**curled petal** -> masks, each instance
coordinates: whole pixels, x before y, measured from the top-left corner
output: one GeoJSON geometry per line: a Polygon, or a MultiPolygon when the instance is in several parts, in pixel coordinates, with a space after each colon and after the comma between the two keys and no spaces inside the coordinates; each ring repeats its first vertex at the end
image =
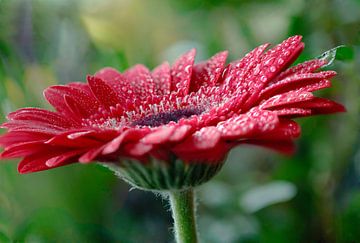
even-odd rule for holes
{"type": "Polygon", "coordinates": [[[185,95],[188,94],[190,85],[190,81],[192,73],[194,61],[196,53],[196,51],[194,48],[177,59],[171,68],[171,90],[177,92],[181,95],[185,95]]]}
{"type": "Polygon", "coordinates": [[[316,59],[308,61],[301,63],[284,71],[278,75],[277,80],[281,80],[293,75],[297,74],[297,75],[301,74],[312,73],[326,64],[326,61],[324,60],[319,59],[316,59]]]}
{"type": "Polygon", "coordinates": [[[204,62],[194,65],[193,70],[190,87],[190,91],[195,91],[199,90],[200,87],[207,86],[214,86],[218,80],[223,71],[227,56],[229,52],[226,51],[218,53],[208,60],[209,61],[204,62]]]}
{"type": "Polygon", "coordinates": [[[115,91],[105,82],[101,79],[94,76],[88,76],[88,82],[92,92],[97,99],[103,106],[108,107],[112,106],[114,107],[123,100],[118,99],[118,97],[115,91]]]}
{"type": "Polygon", "coordinates": [[[293,106],[291,105],[295,104],[310,100],[314,98],[313,94],[309,92],[295,91],[289,91],[289,92],[274,96],[265,101],[260,104],[260,108],[263,109],[277,109],[285,107],[293,106]]]}
{"type": "Polygon", "coordinates": [[[221,134],[217,129],[216,127],[204,127],[189,137],[183,142],[179,144],[174,147],[174,151],[185,151],[204,150],[214,148],[220,140],[221,136],[221,134]]]}
{"type": "Polygon", "coordinates": [[[132,86],[132,90],[138,98],[142,99],[151,95],[155,94],[155,84],[150,72],[145,66],[138,64],[133,67],[125,72],[124,75],[132,86]]]}
{"type": "Polygon", "coordinates": [[[66,115],[67,116],[73,117],[73,112],[69,108],[65,102],[64,97],[65,95],[71,97],[74,101],[76,105],[84,112],[83,116],[87,117],[97,112],[100,108],[100,104],[95,97],[82,89],[77,88],[69,86],[64,86],[59,85],[55,86],[48,87],[44,92],[44,96],[52,106],[54,106],[57,111],[66,115]]]}
{"type": "Polygon", "coordinates": [[[170,66],[168,62],[164,62],[164,63],[155,68],[152,72],[152,76],[154,81],[155,87],[155,93],[159,95],[161,95],[170,94],[171,88],[171,83],[170,66]]]}
{"type": "Polygon", "coordinates": [[[326,71],[318,73],[310,74],[300,74],[288,77],[286,79],[279,81],[272,85],[262,90],[260,94],[260,99],[264,99],[268,98],[277,94],[288,92],[288,91],[302,89],[300,90],[310,92],[330,86],[332,84],[326,79],[328,79],[336,75],[336,72],[330,71],[326,71]]]}

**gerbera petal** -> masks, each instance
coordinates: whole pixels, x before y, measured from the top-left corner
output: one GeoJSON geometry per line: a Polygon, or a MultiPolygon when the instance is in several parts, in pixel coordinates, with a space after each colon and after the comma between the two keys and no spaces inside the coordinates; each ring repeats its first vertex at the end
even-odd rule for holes
{"type": "Polygon", "coordinates": [[[101,154],[105,146],[101,146],[99,147],[93,148],[89,150],[85,153],[78,158],[80,159],[78,159],[80,163],[89,163],[93,161],[97,156],[101,154]]]}
{"type": "Polygon", "coordinates": [[[66,103],[64,99],[64,95],[71,97],[75,102],[76,106],[80,107],[86,117],[92,115],[98,111],[100,107],[100,104],[94,96],[81,89],[69,86],[61,85],[53,86],[47,88],[44,92],[44,96],[52,106],[54,106],[57,111],[71,117],[73,116],[73,112],[69,108],[66,103]]]}
{"type": "Polygon", "coordinates": [[[223,51],[218,53],[205,62],[200,63],[193,66],[193,70],[191,79],[190,88],[190,92],[194,92],[198,90],[200,87],[207,86],[214,86],[215,84],[218,80],[223,71],[227,56],[228,56],[228,52],[227,51],[223,51]]]}
{"type": "Polygon", "coordinates": [[[64,131],[65,129],[49,123],[41,122],[15,121],[10,121],[6,122],[1,125],[1,128],[7,128],[9,132],[15,132],[13,131],[22,132],[30,132],[47,134],[51,134],[53,135],[58,134],[64,131]]]}
{"type": "Polygon", "coordinates": [[[246,101],[245,106],[250,107],[257,100],[260,93],[262,89],[282,71],[292,64],[292,62],[296,59],[303,49],[304,45],[301,41],[302,36],[295,36],[287,39],[280,44],[266,52],[261,58],[261,61],[252,70],[246,78],[245,82],[247,82],[249,87],[251,87],[249,91],[252,93],[248,100],[246,101]]]}
{"type": "Polygon", "coordinates": [[[124,104],[127,100],[132,100],[135,98],[135,94],[132,90],[134,89],[132,88],[130,83],[125,77],[125,76],[113,68],[109,67],[106,67],[95,73],[95,77],[99,78],[104,81],[107,85],[109,85],[116,94],[117,98],[122,106],[123,107],[120,107],[116,106],[117,109],[122,108],[124,108],[120,110],[123,111],[125,107],[124,104]]]}
{"type": "Polygon", "coordinates": [[[74,124],[73,122],[68,119],[67,119],[62,115],[61,114],[46,110],[38,108],[23,108],[13,112],[9,113],[7,117],[10,120],[26,121],[33,122],[39,122],[50,123],[56,126],[65,128],[69,128],[74,127],[79,124],[74,124]]]}
{"type": "Polygon", "coordinates": [[[248,88],[248,84],[245,79],[246,75],[252,70],[259,61],[261,57],[266,49],[270,44],[263,44],[245,55],[245,57],[240,60],[235,61],[229,64],[224,70],[220,79],[223,87],[227,90],[238,89],[243,90],[248,88]]]}
{"type": "Polygon", "coordinates": [[[292,118],[307,116],[311,115],[311,109],[295,108],[283,108],[285,109],[274,110],[274,111],[279,117],[292,118]]]}
{"type": "Polygon", "coordinates": [[[14,158],[27,156],[44,150],[45,145],[40,141],[30,141],[28,142],[19,143],[6,147],[6,149],[0,154],[1,158],[14,158]]]}
{"type": "Polygon", "coordinates": [[[219,161],[223,161],[225,158],[230,149],[235,146],[235,144],[219,141],[216,146],[210,149],[196,150],[190,150],[190,151],[186,149],[182,150],[183,149],[176,149],[172,151],[177,155],[175,156],[179,157],[185,163],[205,163],[203,164],[219,163],[219,161]]]}
{"type": "Polygon", "coordinates": [[[56,167],[61,166],[68,163],[70,159],[75,160],[76,160],[76,158],[86,150],[73,150],[71,151],[62,153],[61,155],[55,156],[45,161],[45,165],[48,167],[56,167]]]}
{"type": "Polygon", "coordinates": [[[69,138],[68,134],[60,134],[62,135],[55,136],[45,142],[47,144],[55,146],[70,147],[76,148],[81,147],[79,148],[86,147],[92,147],[97,146],[101,144],[101,141],[96,140],[84,137],[70,138],[69,138]]]}
{"type": "Polygon", "coordinates": [[[280,93],[284,93],[288,91],[300,89],[303,91],[305,91],[304,89],[309,92],[319,89],[323,87],[328,87],[331,83],[326,79],[328,79],[336,75],[336,72],[332,71],[325,71],[323,72],[315,73],[301,74],[290,76],[283,80],[277,82],[262,90],[260,94],[260,100],[265,99],[280,93]]]}
{"type": "Polygon", "coordinates": [[[312,73],[326,64],[326,61],[324,60],[318,59],[314,59],[299,64],[286,70],[279,74],[279,76],[275,79],[280,80],[287,78],[288,76],[292,76],[296,74],[301,74],[312,73]]]}
{"type": "Polygon", "coordinates": [[[155,93],[159,95],[161,95],[170,94],[171,88],[171,81],[170,66],[168,62],[164,62],[164,63],[155,68],[152,72],[152,76],[154,81],[155,87],[155,93]]]}
{"type": "Polygon", "coordinates": [[[293,104],[302,102],[310,100],[314,98],[313,94],[309,92],[297,91],[289,91],[289,92],[277,95],[270,98],[261,103],[260,106],[261,109],[274,109],[278,108],[289,107],[289,105],[293,105],[293,104]]]}
{"type": "Polygon", "coordinates": [[[260,140],[270,140],[274,141],[281,140],[287,140],[299,137],[301,130],[300,126],[294,121],[285,119],[284,119],[279,122],[274,129],[265,133],[262,133],[255,137],[255,139],[260,140]]]}
{"type": "Polygon", "coordinates": [[[275,141],[252,140],[248,140],[242,143],[247,144],[255,145],[267,148],[286,155],[292,155],[295,151],[295,146],[293,141],[291,140],[280,141],[274,142],[275,141]]]}
{"type": "Polygon", "coordinates": [[[216,127],[204,127],[198,131],[181,143],[175,146],[173,150],[178,152],[181,151],[185,151],[204,150],[214,148],[220,140],[221,136],[221,134],[216,127]]]}
{"type": "MultiPolygon", "coordinates": [[[[50,150],[49,149],[33,154],[32,154],[28,156],[24,157],[24,159],[19,163],[18,168],[19,173],[24,174],[50,169],[51,168],[46,165],[46,161],[47,161],[52,158],[63,154],[67,152],[66,150],[58,150],[54,149],[50,150]]],[[[52,168],[53,168],[64,165],[64,162],[59,165],[51,167],[52,168]]],[[[77,161],[66,161],[66,164],[72,163],[77,161]]]]}
{"type": "Polygon", "coordinates": [[[12,131],[14,132],[9,132],[4,134],[0,136],[0,144],[4,147],[8,147],[8,146],[20,143],[34,141],[44,141],[48,140],[51,136],[52,135],[41,133],[32,132],[16,131],[12,131]]]}
{"type": "Polygon", "coordinates": [[[123,101],[118,98],[118,97],[116,92],[105,82],[101,79],[94,76],[88,76],[87,79],[92,92],[99,102],[106,107],[112,107],[110,106],[117,107],[115,106],[123,101]]]}
{"type": "Polygon", "coordinates": [[[148,144],[146,144],[139,142],[135,143],[126,144],[124,149],[128,155],[138,157],[144,156],[144,155],[152,150],[153,146],[154,145],[148,144]]]}
{"type": "Polygon", "coordinates": [[[279,122],[279,120],[275,112],[265,110],[253,109],[247,113],[235,116],[223,122],[221,122],[217,125],[217,129],[220,131],[222,138],[227,140],[232,139],[250,138],[258,135],[272,130],[276,127],[279,122]]]}
{"type": "Polygon", "coordinates": [[[127,70],[124,74],[130,84],[131,84],[132,90],[138,98],[143,99],[147,97],[155,94],[155,84],[150,72],[145,66],[139,64],[127,70]]]}
{"type": "Polygon", "coordinates": [[[299,104],[299,108],[307,109],[311,109],[311,115],[324,114],[328,114],[340,112],[345,112],[346,110],[344,106],[338,103],[324,98],[314,97],[313,99],[299,104]]]}
{"type": "Polygon", "coordinates": [[[117,83],[123,83],[123,79],[124,79],[123,75],[115,69],[110,67],[107,67],[103,68],[94,74],[94,76],[103,80],[107,83],[109,84],[113,84],[116,86],[117,83]]]}
{"type": "Polygon", "coordinates": [[[144,143],[149,144],[159,144],[163,143],[169,139],[170,135],[172,135],[174,131],[177,128],[174,126],[163,126],[161,127],[155,131],[150,133],[140,140],[144,143]]]}
{"type": "Polygon", "coordinates": [[[39,171],[41,171],[49,169],[49,168],[45,163],[47,160],[51,158],[51,156],[47,155],[37,155],[33,156],[28,156],[21,160],[18,166],[18,172],[21,174],[31,173],[39,171]]]}
{"type": "Polygon", "coordinates": [[[171,90],[177,92],[181,95],[185,95],[188,94],[190,86],[190,81],[192,73],[193,66],[196,53],[196,49],[193,49],[179,57],[175,62],[171,68],[171,90]]]}
{"type": "Polygon", "coordinates": [[[149,132],[148,129],[136,130],[138,129],[130,129],[123,132],[104,146],[104,148],[102,152],[104,154],[110,154],[118,150],[123,143],[130,141],[137,141],[141,139],[143,137],[149,132]]]}

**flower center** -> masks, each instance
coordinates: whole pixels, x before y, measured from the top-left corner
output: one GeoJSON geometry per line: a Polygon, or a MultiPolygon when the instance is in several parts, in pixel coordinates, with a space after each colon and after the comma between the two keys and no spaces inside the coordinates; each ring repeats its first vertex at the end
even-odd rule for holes
{"type": "Polygon", "coordinates": [[[157,114],[153,114],[142,118],[131,123],[131,125],[136,126],[134,125],[143,126],[155,127],[157,126],[164,125],[172,121],[175,122],[179,121],[182,118],[187,118],[192,116],[193,115],[197,115],[201,114],[204,110],[200,108],[183,108],[185,109],[180,109],[172,111],[166,112],[162,112],[157,114]]]}

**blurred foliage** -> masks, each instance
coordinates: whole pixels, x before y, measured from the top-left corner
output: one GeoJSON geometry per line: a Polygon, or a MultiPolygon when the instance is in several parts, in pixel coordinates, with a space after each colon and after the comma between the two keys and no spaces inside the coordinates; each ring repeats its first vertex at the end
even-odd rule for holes
{"type": "MultiPolygon", "coordinates": [[[[230,59],[238,58],[254,47],[265,42],[278,42],[290,35],[303,34],[306,47],[299,61],[318,56],[325,51],[340,45],[347,46],[338,49],[334,63],[329,67],[340,73],[334,80],[332,89],[321,91],[321,95],[330,97],[345,104],[348,110],[347,114],[298,120],[304,129],[296,155],[290,158],[252,147],[242,147],[232,151],[224,168],[214,180],[199,188],[199,226],[203,242],[356,242],[360,240],[360,138],[359,133],[360,95],[360,0],[252,0],[180,0],[174,1],[156,0],[0,0],[0,103],[1,121],[8,112],[24,106],[48,106],[41,97],[42,90],[51,84],[82,80],[89,74],[104,66],[113,66],[121,70],[138,62],[153,67],[165,59],[172,61],[183,51],[197,47],[199,60],[210,57],[215,52],[226,49],[230,51],[230,59]]],[[[0,167],[0,242],[172,242],[170,213],[163,209],[164,200],[149,193],[129,190],[129,186],[115,178],[110,172],[98,165],[73,165],[32,175],[17,175],[15,162],[3,162],[0,167]]]]}

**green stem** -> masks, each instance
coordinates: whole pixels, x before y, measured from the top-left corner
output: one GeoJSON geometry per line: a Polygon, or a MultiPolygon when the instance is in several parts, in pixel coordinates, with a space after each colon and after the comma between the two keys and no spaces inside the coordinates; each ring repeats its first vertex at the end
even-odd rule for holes
{"type": "Polygon", "coordinates": [[[195,219],[195,210],[194,193],[192,188],[184,190],[180,191],[169,191],[169,198],[171,206],[172,213],[174,221],[174,228],[176,240],[177,243],[198,243],[197,234],[195,219]]]}

